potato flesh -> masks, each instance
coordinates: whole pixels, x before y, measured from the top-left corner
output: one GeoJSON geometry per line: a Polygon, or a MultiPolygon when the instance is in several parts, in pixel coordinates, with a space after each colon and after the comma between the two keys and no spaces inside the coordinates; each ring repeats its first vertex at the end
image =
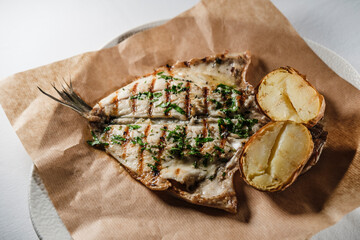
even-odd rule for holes
{"type": "Polygon", "coordinates": [[[307,122],[312,119],[316,117],[320,109],[321,105],[321,100],[318,93],[310,86],[298,75],[291,75],[291,80],[286,80],[286,87],[287,95],[289,98],[300,119],[304,122],[307,122]]]}
{"type": "Polygon", "coordinates": [[[267,125],[257,134],[256,134],[250,139],[248,147],[244,151],[242,162],[244,174],[248,183],[253,186],[261,190],[276,190],[280,189],[292,180],[295,174],[306,162],[312,153],[313,145],[311,135],[305,126],[292,122],[274,122],[267,125]]]}
{"type": "Polygon", "coordinates": [[[286,70],[280,69],[273,72],[266,76],[264,80],[260,84],[257,98],[260,105],[263,110],[272,120],[279,121],[289,120],[300,123],[307,123],[317,117],[321,109],[322,99],[320,94],[301,76],[294,72],[289,72],[286,70]]]}

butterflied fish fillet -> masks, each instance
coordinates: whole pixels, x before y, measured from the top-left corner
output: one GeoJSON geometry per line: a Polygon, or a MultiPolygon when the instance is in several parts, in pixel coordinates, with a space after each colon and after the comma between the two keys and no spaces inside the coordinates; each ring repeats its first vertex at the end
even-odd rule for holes
{"type": "Polygon", "coordinates": [[[92,108],[73,92],[71,84],[63,91],[57,91],[63,99],[62,103],[72,108],[88,119],[91,131],[94,139],[89,144],[103,149],[121,163],[131,175],[152,190],[169,191],[191,203],[223,209],[230,212],[237,212],[237,199],[233,184],[233,176],[238,167],[238,156],[248,138],[267,122],[267,118],[263,115],[256,104],[253,87],[245,81],[245,74],[250,61],[249,54],[225,54],[176,63],[174,66],[162,67],[152,73],[138,79],[104,98],[92,108]]]}

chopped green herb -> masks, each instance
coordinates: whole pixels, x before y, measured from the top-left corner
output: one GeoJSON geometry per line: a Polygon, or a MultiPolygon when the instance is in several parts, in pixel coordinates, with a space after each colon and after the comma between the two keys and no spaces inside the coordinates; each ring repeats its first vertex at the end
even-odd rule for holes
{"type": "Polygon", "coordinates": [[[175,129],[170,131],[164,128],[163,130],[168,132],[167,139],[168,141],[171,140],[175,143],[177,144],[169,150],[171,151],[169,151],[171,155],[182,157],[184,156],[184,152],[187,142],[186,135],[186,131],[185,127],[177,125],[175,129]]]}
{"type": "Polygon", "coordinates": [[[228,117],[224,119],[222,118],[218,120],[218,124],[221,135],[221,137],[226,136],[226,133],[232,133],[236,134],[241,138],[246,138],[250,136],[250,131],[251,133],[252,127],[259,121],[256,119],[248,119],[244,118],[241,114],[235,115],[233,120],[228,117]]]}
{"type": "Polygon", "coordinates": [[[160,162],[160,159],[154,156],[151,157],[155,160],[153,161],[160,162]]]}
{"type": "Polygon", "coordinates": [[[152,103],[159,101],[159,99],[155,98],[149,101],[152,103]]]}
{"type": "Polygon", "coordinates": [[[242,95],[242,92],[233,88],[233,87],[223,84],[219,84],[213,92],[215,93],[219,93],[224,96],[229,95],[233,94],[231,93],[235,93],[241,95],[242,95]]]}
{"type": "Polygon", "coordinates": [[[225,177],[226,173],[224,172],[223,171],[222,176],[225,177]]]}
{"type": "Polygon", "coordinates": [[[208,138],[198,137],[199,136],[195,137],[195,141],[197,146],[201,146],[203,143],[210,142],[211,142],[215,139],[211,138],[208,138]]]}
{"type": "Polygon", "coordinates": [[[155,92],[154,94],[153,92],[153,97],[158,98],[162,96],[163,94],[160,92],[155,92]]]}
{"type": "Polygon", "coordinates": [[[119,135],[113,135],[111,141],[115,144],[123,145],[121,144],[127,140],[119,135]]]}
{"type": "Polygon", "coordinates": [[[150,169],[151,167],[151,169],[154,174],[154,175],[158,175],[159,173],[158,167],[158,163],[156,162],[154,165],[149,163],[147,163],[147,165],[150,169]]]}
{"type": "Polygon", "coordinates": [[[159,107],[166,108],[164,112],[165,114],[169,112],[172,108],[173,109],[180,113],[181,114],[185,114],[185,111],[176,104],[173,104],[169,102],[163,103],[163,102],[158,105],[155,107],[159,107]]]}
{"type": "Polygon", "coordinates": [[[134,144],[139,144],[140,146],[144,146],[147,144],[142,141],[142,137],[140,136],[138,136],[136,137],[132,140],[130,141],[134,144]]]}
{"type": "Polygon", "coordinates": [[[194,156],[202,157],[201,153],[198,148],[195,148],[190,145],[187,145],[187,149],[191,150],[187,153],[189,154],[187,155],[194,156]]]}
{"type": "Polygon", "coordinates": [[[172,79],[172,76],[162,75],[160,75],[160,78],[167,80],[172,79]]]}
{"type": "Polygon", "coordinates": [[[126,141],[126,138],[122,137],[119,135],[114,135],[113,134],[112,139],[123,141],[126,141]]]}
{"type": "Polygon", "coordinates": [[[92,130],[91,132],[93,139],[93,141],[88,140],[87,143],[91,146],[97,146],[101,147],[108,146],[109,144],[105,142],[101,142],[92,130]]]}
{"type": "Polygon", "coordinates": [[[186,91],[190,88],[188,87],[182,87],[183,85],[183,83],[179,83],[178,85],[174,85],[170,88],[166,88],[165,90],[166,92],[170,92],[174,94],[177,94],[181,92],[186,91]]]}
{"type": "Polygon", "coordinates": [[[104,128],[104,132],[106,132],[112,129],[110,128],[112,127],[108,126],[104,128]]]}
{"type": "Polygon", "coordinates": [[[131,130],[138,129],[142,127],[138,125],[128,125],[130,131],[131,130]]]}
{"type": "Polygon", "coordinates": [[[231,94],[232,94],[233,91],[231,90],[234,89],[230,86],[228,86],[224,84],[221,84],[217,85],[216,89],[212,91],[215,93],[219,93],[223,96],[225,96],[231,94]]]}
{"type": "Polygon", "coordinates": [[[211,102],[215,104],[215,109],[222,109],[223,108],[223,104],[218,101],[214,99],[209,99],[211,102]]]}
{"type": "Polygon", "coordinates": [[[162,71],[158,73],[157,74],[157,75],[161,75],[165,72],[162,71]]]}
{"type": "Polygon", "coordinates": [[[222,147],[221,149],[220,147],[215,145],[214,148],[218,151],[222,153],[225,153],[225,151],[222,147]]]}
{"type": "Polygon", "coordinates": [[[175,156],[182,157],[184,156],[183,148],[179,147],[179,145],[175,146],[177,147],[173,147],[169,150],[170,154],[175,156]]]}
{"type": "Polygon", "coordinates": [[[160,92],[152,93],[154,92],[139,92],[139,93],[130,97],[130,99],[133,99],[144,100],[144,98],[150,98],[148,99],[154,98],[154,99],[158,98],[162,96],[162,93],[160,92]]]}

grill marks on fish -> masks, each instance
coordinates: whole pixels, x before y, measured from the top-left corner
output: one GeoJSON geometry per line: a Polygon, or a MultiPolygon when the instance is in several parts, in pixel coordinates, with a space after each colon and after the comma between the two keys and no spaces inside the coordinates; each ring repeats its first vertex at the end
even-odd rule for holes
{"type": "MultiPolygon", "coordinates": [[[[135,115],[136,109],[136,99],[134,98],[135,99],[131,99],[132,110],[132,114],[135,115]]],[[[134,97],[137,93],[137,89],[138,83],[135,83],[131,91],[131,92],[134,97]]]]}
{"type": "Polygon", "coordinates": [[[222,148],[224,148],[227,141],[227,137],[229,136],[225,136],[225,137],[221,139],[220,146],[220,148],[224,149],[222,148]]]}
{"type": "Polygon", "coordinates": [[[118,98],[118,91],[117,91],[115,96],[113,97],[112,102],[115,106],[112,110],[112,115],[114,115],[114,116],[118,115],[118,101],[119,103],[118,98]]]}
{"type": "MultiPolygon", "coordinates": [[[[171,161],[176,156],[171,153],[171,145],[180,143],[174,137],[167,138],[171,132],[178,132],[177,138],[183,133],[184,143],[185,143],[183,151],[184,159],[193,158],[193,157],[189,155],[190,150],[187,146],[196,147],[200,153],[206,154],[207,153],[213,153],[219,151],[215,147],[217,140],[220,147],[224,148],[227,143],[228,138],[225,137],[219,141],[220,137],[220,132],[216,129],[215,125],[211,126],[206,119],[202,119],[200,125],[179,125],[175,123],[170,125],[164,124],[141,123],[134,125],[111,125],[113,130],[108,131],[103,134],[102,139],[117,147],[113,152],[125,162],[136,160],[136,165],[134,162],[132,165],[136,166],[135,171],[139,176],[144,173],[145,163],[150,163],[157,166],[158,172],[160,172],[162,168],[162,161],[171,161]],[[195,137],[204,138],[212,137],[212,141],[200,143],[199,146],[194,139],[195,137]],[[116,142],[112,142],[111,139],[117,139],[113,136],[119,136],[126,140],[119,140],[116,142]],[[125,129],[121,135],[118,134],[119,130],[114,130],[115,129],[125,129]],[[153,138],[149,141],[150,136],[153,138]],[[132,128],[136,125],[136,129],[132,128]],[[206,152],[202,151],[206,148],[206,152]]],[[[231,151],[231,149],[227,148],[226,152],[231,151]]],[[[196,157],[193,160],[199,161],[196,157]]]]}
{"type": "MultiPolygon", "coordinates": [[[[152,117],[152,113],[153,107],[154,104],[152,100],[153,100],[153,95],[151,95],[151,99],[150,100],[148,114],[150,118],[152,117]]],[[[150,93],[153,93],[153,91],[155,84],[156,80],[156,76],[155,73],[151,82],[151,84],[149,90],[150,93]]]]}
{"type": "MultiPolygon", "coordinates": [[[[202,137],[204,138],[208,137],[208,123],[206,119],[204,119],[202,120],[203,124],[202,133],[202,137]]],[[[205,144],[202,146],[201,145],[200,152],[203,153],[204,146],[205,144]]]]}
{"type": "MultiPolygon", "coordinates": [[[[139,149],[139,159],[138,174],[141,175],[143,171],[144,154],[144,150],[142,149],[142,145],[139,149]]],[[[147,144],[147,139],[151,125],[150,124],[146,126],[144,133],[144,138],[143,136],[142,140],[145,145],[147,144]]]]}
{"type": "Polygon", "coordinates": [[[126,127],[124,131],[123,138],[125,138],[126,139],[124,143],[122,145],[123,151],[122,155],[122,159],[126,160],[126,150],[128,143],[129,145],[130,138],[128,137],[129,133],[129,126],[126,126],[126,127]]]}
{"type": "MultiPolygon", "coordinates": [[[[214,87],[201,86],[184,80],[174,79],[164,79],[154,75],[146,84],[147,88],[142,87],[140,82],[136,82],[127,90],[130,94],[125,98],[123,92],[119,91],[109,99],[108,104],[102,103],[98,103],[99,111],[103,111],[105,116],[109,116],[111,119],[130,118],[148,118],[152,119],[161,118],[171,118],[181,120],[189,120],[193,117],[203,118],[204,116],[213,117],[222,117],[224,116],[219,109],[215,108],[216,103],[211,102],[214,100],[224,102],[227,97],[213,92],[214,87]],[[182,108],[183,113],[178,112],[175,108],[182,108]],[[127,106],[129,110],[126,110],[127,106]]],[[[246,99],[246,95],[236,96],[237,105],[241,107],[244,103],[246,99]]]]}

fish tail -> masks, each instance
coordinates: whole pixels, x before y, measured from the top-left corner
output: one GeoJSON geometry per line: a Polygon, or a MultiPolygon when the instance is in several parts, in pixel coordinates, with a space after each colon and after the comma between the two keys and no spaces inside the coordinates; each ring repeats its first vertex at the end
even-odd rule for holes
{"type": "Polygon", "coordinates": [[[79,113],[83,117],[87,118],[88,114],[92,109],[89,105],[84,102],[74,91],[73,89],[71,79],[69,84],[65,80],[63,85],[62,83],[62,90],[58,90],[53,82],[52,86],[60,96],[62,100],[60,100],[44,91],[39,87],[37,88],[39,89],[41,93],[63,105],[68,107],[79,113]]]}

